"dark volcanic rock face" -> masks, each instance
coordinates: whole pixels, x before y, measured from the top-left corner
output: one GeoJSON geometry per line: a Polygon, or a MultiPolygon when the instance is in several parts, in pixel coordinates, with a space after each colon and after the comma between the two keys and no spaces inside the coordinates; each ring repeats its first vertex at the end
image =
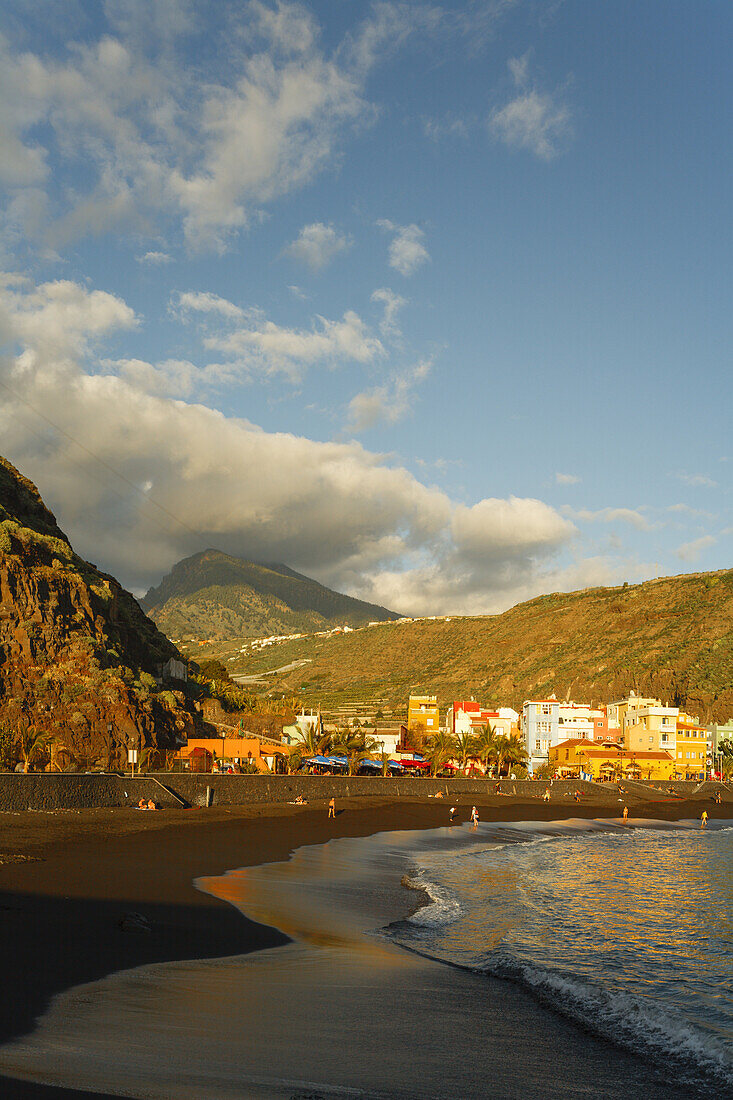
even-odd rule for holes
{"type": "Polygon", "coordinates": [[[14,730],[23,725],[37,726],[57,738],[57,746],[67,749],[66,758],[87,766],[100,762],[108,767],[121,761],[129,743],[158,750],[172,749],[193,726],[183,692],[161,689],[156,681],[165,662],[182,659],[174,646],[144,614],[134,598],[116,582],[76,555],[34,485],[0,457],[0,721],[14,730]]]}

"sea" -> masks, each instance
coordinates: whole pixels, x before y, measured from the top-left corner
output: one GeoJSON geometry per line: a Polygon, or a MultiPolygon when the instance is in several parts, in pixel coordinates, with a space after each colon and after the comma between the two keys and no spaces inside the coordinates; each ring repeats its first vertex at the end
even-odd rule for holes
{"type": "Polygon", "coordinates": [[[286,862],[232,870],[224,876],[197,880],[198,887],[230,902],[254,919],[283,929],[291,943],[254,954],[143,967],[61,993],[30,1035],[0,1047],[0,1075],[136,1098],[319,1100],[334,1097],[386,1100],[540,1097],[544,1100],[733,1096],[733,822],[665,821],[578,819],[552,822],[462,823],[426,831],[392,832],[302,847],[286,862]]]}
{"type": "Polygon", "coordinates": [[[719,822],[650,823],[643,820],[624,826],[601,820],[485,826],[458,846],[422,850],[414,855],[414,869],[406,883],[430,899],[408,919],[394,923],[387,932],[395,941],[430,958],[518,984],[550,1008],[587,1030],[660,1065],[680,1083],[709,1094],[733,1095],[733,826],[719,822]]]}

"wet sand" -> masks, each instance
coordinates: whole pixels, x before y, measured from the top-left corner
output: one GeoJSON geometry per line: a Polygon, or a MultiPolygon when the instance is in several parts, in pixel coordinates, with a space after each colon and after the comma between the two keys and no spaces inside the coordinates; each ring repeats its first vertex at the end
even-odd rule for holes
{"type": "MultiPolygon", "coordinates": [[[[28,1033],[55,993],[133,967],[162,961],[224,957],[273,948],[288,942],[283,933],[248,920],[226,902],[193,887],[195,877],[220,875],[229,869],[282,860],[302,844],[319,844],[336,836],[367,836],[385,829],[422,829],[446,824],[448,805],[431,799],[421,803],[362,801],[345,802],[335,822],[326,820],[325,806],[171,811],[149,814],[128,810],[0,815],[0,945],[4,995],[0,1002],[0,1040],[28,1033]],[[119,922],[131,911],[149,920],[151,932],[123,931],[119,922]]],[[[481,981],[480,999],[493,1024],[480,1037],[489,1054],[496,1081],[505,1081],[505,1097],[515,1081],[518,1095],[541,1095],[541,1067],[525,1039],[530,1013],[533,1033],[546,1035],[544,1073],[573,1083],[573,1095],[601,1096],[603,1091],[577,1092],[577,1082],[611,1062],[611,1080],[642,1083],[648,1098],[656,1095],[643,1065],[566,1025],[506,983],[481,981]]],[[[483,820],[553,819],[565,816],[610,816],[617,798],[602,802],[531,804],[508,798],[488,797],[479,806],[483,820]]],[[[448,1014],[458,1027],[476,992],[470,975],[457,978],[442,967],[431,967],[425,1004],[439,995],[455,996],[457,979],[462,983],[460,1000],[448,1014]]],[[[674,801],[634,804],[633,815],[672,819],[697,817],[705,806],[711,817],[730,817],[732,807],[674,801]]],[[[3,1078],[0,1087],[5,1097],[49,1098],[90,1095],[3,1078]]],[[[258,968],[280,978],[265,988],[284,990],[290,972],[286,951],[267,951],[258,968]]],[[[369,1015],[369,1004],[385,992],[354,981],[348,1012],[369,1015]]],[[[262,1008],[274,1027],[278,1005],[270,993],[262,1008]]],[[[463,805],[460,815],[465,821],[470,807],[463,805]]],[[[399,984],[389,995],[399,1000],[399,984]]],[[[617,1095],[635,1095],[624,1088],[617,1095]]],[[[410,1005],[402,1006],[408,1020],[410,1005]]]]}

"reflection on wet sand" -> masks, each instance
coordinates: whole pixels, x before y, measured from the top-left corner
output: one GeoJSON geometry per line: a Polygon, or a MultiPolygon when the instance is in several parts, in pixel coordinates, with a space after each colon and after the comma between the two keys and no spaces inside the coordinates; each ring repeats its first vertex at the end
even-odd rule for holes
{"type": "MultiPolygon", "coordinates": [[[[227,1100],[268,1097],[293,1100],[306,1094],[410,1100],[533,1097],[544,1100],[620,1100],[638,1096],[642,1086],[646,1100],[677,1100],[675,1090],[655,1084],[639,1061],[581,1033],[509,984],[429,961],[368,933],[405,914],[405,892],[400,883],[415,845],[448,844],[441,831],[423,834],[386,834],[364,840],[350,839],[299,850],[289,862],[248,869],[197,883],[260,921],[274,924],[294,939],[290,945],[238,958],[143,967],[76,989],[57,998],[33,1034],[0,1049],[0,1071],[7,1075],[128,1097],[227,1100]]],[[[497,875],[493,886],[498,894],[508,884],[497,875]]]]}

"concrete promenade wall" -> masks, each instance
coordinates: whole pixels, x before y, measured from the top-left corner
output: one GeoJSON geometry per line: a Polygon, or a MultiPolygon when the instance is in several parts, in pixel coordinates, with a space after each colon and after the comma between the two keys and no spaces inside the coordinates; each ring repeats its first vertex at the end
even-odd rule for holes
{"type": "MultiPolygon", "coordinates": [[[[159,773],[132,778],[110,774],[24,774],[0,773],[0,811],[7,811],[103,808],[134,805],[141,797],[150,798],[163,807],[207,805],[207,787],[209,791],[209,804],[220,806],[289,802],[300,795],[310,802],[330,798],[362,797],[422,799],[441,790],[446,799],[477,798],[496,793],[496,780],[465,778],[446,779],[324,776],[215,775],[183,773],[159,773]]],[[[554,782],[551,789],[552,801],[568,800],[577,789],[610,802],[618,798],[615,784],[594,784],[569,780],[554,782]]],[[[543,781],[501,780],[501,792],[531,799],[540,799],[547,784],[543,781]]],[[[702,789],[694,782],[665,783],[683,797],[711,797],[718,784],[706,783],[702,789]]],[[[626,785],[630,794],[644,792],[641,784],[626,785]]]]}

